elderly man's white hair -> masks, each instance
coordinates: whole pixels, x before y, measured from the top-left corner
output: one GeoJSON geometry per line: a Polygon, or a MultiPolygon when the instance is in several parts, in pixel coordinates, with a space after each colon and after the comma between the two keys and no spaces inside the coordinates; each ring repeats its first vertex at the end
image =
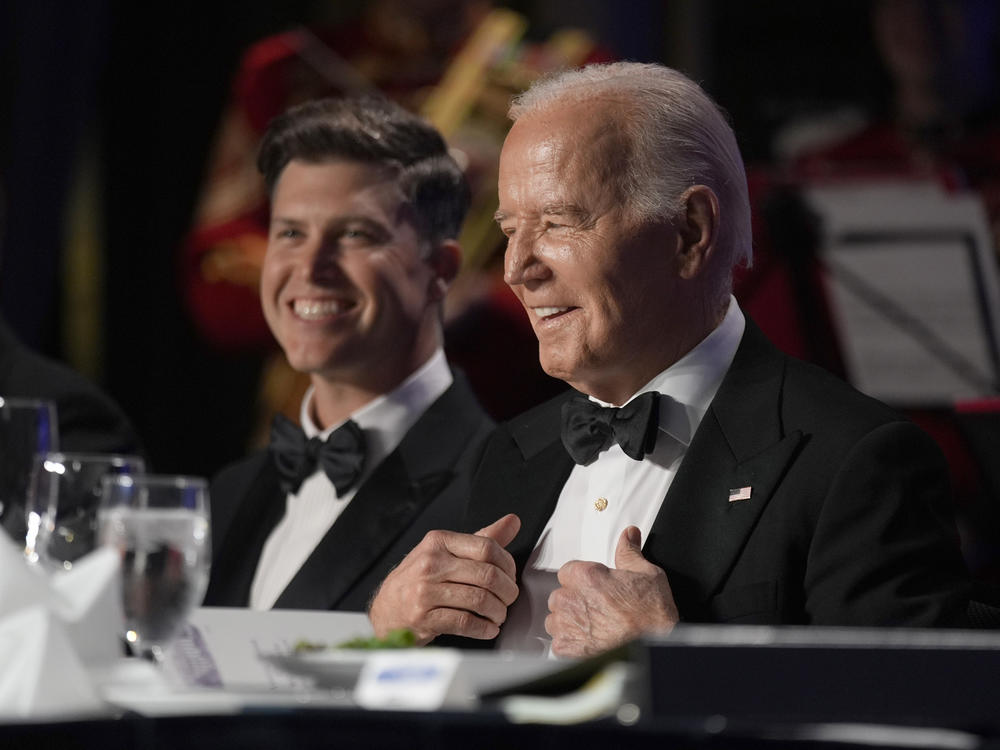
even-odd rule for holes
{"type": "Polygon", "coordinates": [[[697,84],[679,72],[658,64],[622,62],[592,65],[543,77],[514,99],[508,112],[512,121],[560,103],[606,101],[619,105],[614,111],[629,148],[621,181],[622,195],[638,218],[674,220],[683,208],[678,201],[687,188],[701,184],[710,187],[719,199],[721,216],[717,248],[723,255],[716,267],[722,292],[728,294],[731,283],[731,269],[740,262],[749,265],[752,259],[750,211],[744,166],[732,128],[716,104],[697,84]]]}

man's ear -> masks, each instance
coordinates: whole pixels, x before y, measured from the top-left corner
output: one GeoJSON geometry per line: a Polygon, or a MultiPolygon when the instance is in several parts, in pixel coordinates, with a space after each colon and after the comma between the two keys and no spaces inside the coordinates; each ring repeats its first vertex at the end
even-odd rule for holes
{"type": "Polygon", "coordinates": [[[450,239],[441,242],[432,249],[427,261],[433,272],[429,293],[432,300],[437,301],[442,300],[459,271],[461,267],[462,253],[461,248],[457,241],[450,239]]]}
{"type": "Polygon", "coordinates": [[[720,211],[718,198],[712,189],[704,185],[696,185],[687,189],[681,197],[682,211],[676,226],[678,233],[678,268],[680,276],[685,279],[692,279],[705,268],[718,241],[720,211]]]}

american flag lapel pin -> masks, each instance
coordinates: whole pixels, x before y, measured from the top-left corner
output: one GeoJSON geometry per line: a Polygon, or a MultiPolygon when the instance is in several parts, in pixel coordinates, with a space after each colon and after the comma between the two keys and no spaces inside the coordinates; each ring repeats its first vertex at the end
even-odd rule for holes
{"type": "Polygon", "coordinates": [[[749,499],[751,496],[752,489],[749,485],[745,487],[730,489],[728,498],[730,503],[749,499]]]}

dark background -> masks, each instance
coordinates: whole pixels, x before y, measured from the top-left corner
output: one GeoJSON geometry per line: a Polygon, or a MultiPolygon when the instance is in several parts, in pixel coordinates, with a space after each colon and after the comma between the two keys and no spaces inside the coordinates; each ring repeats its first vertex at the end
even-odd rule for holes
{"type": "MultiPolygon", "coordinates": [[[[351,19],[362,3],[262,0],[138,3],[122,0],[0,0],[0,179],[6,191],[7,215],[0,280],[0,308],[26,344],[55,357],[68,360],[73,347],[64,316],[59,265],[66,232],[65,211],[77,159],[87,154],[99,164],[95,218],[103,228],[100,252],[104,260],[100,347],[86,370],[121,403],[141,434],[156,470],[207,475],[244,452],[253,409],[226,407],[226,393],[250,389],[258,377],[258,357],[222,356],[200,340],[183,308],[178,287],[178,247],[190,223],[209,148],[241,53],[253,40],[319,17],[351,19]]],[[[748,163],[768,162],[774,130],[794,117],[851,103],[875,112],[884,104],[887,88],[871,42],[868,3],[857,0],[780,0],[737,2],[724,0],[524,1],[504,3],[529,16],[532,36],[545,37],[555,27],[575,25],[589,29],[617,58],[666,62],[697,78],[731,115],[748,163]]]]}

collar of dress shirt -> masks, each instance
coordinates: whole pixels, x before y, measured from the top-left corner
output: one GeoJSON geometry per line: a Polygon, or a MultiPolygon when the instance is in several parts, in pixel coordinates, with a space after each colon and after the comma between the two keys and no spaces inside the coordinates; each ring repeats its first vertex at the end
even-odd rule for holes
{"type": "MultiPolygon", "coordinates": [[[[628,402],[645,392],[656,391],[671,398],[660,400],[659,428],[687,447],[713,399],[733,359],[745,329],[746,320],[734,297],[730,295],[729,307],[721,323],[705,338],[681,359],[657,375],[631,397],[628,402]]],[[[603,406],[611,406],[591,396],[591,400],[603,406]]]]}
{"type": "MultiPolygon", "coordinates": [[[[442,349],[438,348],[430,358],[395,389],[374,399],[357,410],[350,416],[365,433],[368,456],[365,474],[396,448],[408,431],[432,403],[452,385],[453,378],[442,349]]],[[[311,418],[311,407],[314,390],[311,385],[303,399],[300,414],[301,425],[307,437],[319,436],[324,439],[343,423],[339,423],[321,431],[311,418]]]]}

